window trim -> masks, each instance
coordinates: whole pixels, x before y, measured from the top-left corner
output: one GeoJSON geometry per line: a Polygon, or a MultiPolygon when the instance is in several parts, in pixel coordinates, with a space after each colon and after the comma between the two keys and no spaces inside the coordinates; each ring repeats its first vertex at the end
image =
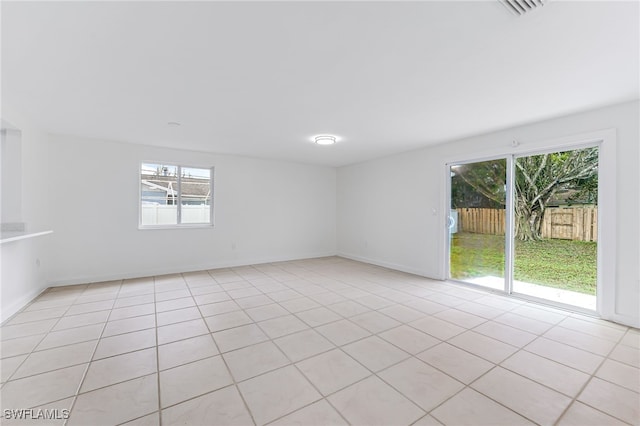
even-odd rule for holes
{"type": "Polygon", "coordinates": [[[204,166],[181,164],[163,161],[148,161],[144,160],[138,162],[137,180],[138,188],[138,230],[145,230],[183,229],[206,228],[214,228],[214,182],[215,166],[204,166]],[[141,183],[142,169],[142,164],[158,164],[175,167],[177,168],[177,194],[175,201],[177,208],[176,224],[168,224],[144,225],[142,222],[142,187],[141,183]],[[182,215],[182,184],[182,176],[181,170],[185,168],[206,169],[210,171],[209,185],[210,191],[210,201],[209,222],[193,223],[181,223],[182,215]]]}

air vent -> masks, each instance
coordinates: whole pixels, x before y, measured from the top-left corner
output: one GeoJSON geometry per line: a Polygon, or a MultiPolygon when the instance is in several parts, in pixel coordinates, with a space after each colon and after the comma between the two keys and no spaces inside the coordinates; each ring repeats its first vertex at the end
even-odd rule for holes
{"type": "Polygon", "coordinates": [[[524,15],[532,11],[540,8],[550,0],[499,0],[510,12],[517,16],[524,15]]]}

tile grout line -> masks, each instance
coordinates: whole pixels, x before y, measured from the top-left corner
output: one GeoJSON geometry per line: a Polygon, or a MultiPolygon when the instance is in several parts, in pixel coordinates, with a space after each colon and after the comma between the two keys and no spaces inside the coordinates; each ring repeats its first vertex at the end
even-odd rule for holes
{"type": "MultiPolygon", "coordinates": [[[[42,338],[33,347],[18,366],[11,374],[4,383],[0,386],[0,390],[4,389],[11,379],[19,369],[26,361],[31,355],[34,351],[42,342],[49,334],[51,331],[60,320],[62,316],[57,319],[57,320],[46,333],[44,333],[42,338]]],[[[33,301],[26,306],[20,311],[13,315],[10,319],[16,317],[14,316],[25,311],[23,310],[26,309],[32,304],[36,301],[39,296],[37,296],[33,301]]],[[[73,306],[73,302],[65,309],[65,313],[73,306]]],[[[49,291],[47,289],[39,294],[45,294],[49,291]]],[[[0,418],[4,418],[5,415],[3,410],[2,416],[0,418]]],[[[61,401],[67,398],[63,398],[63,399],[57,401],[61,401]]],[[[51,403],[49,402],[45,402],[44,404],[51,403]]],[[[74,299],[75,301],[79,295],[74,299]]],[[[69,412],[72,410],[69,408],[69,412]]],[[[20,354],[16,356],[21,356],[20,354]]],[[[51,401],[54,402],[56,401],[51,401]]]]}
{"type": "MultiPolygon", "coordinates": [[[[577,401],[596,410],[626,423],[626,422],[616,416],[612,414],[606,413],[601,410],[586,403],[582,401],[578,401],[578,399],[594,378],[598,378],[596,375],[605,362],[610,359],[609,357],[614,350],[617,345],[620,344],[625,335],[628,333],[628,329],[618,340],[615,345],[611,348],[605,357],[604,355],[602,360],[590,375],[589,379],[587,379],[580,389],[572,399],[569,405],[563,411],[554,424],[558,424],[561,419],[565,416],[569,408],[574,405],[576,401],[577,401]]],[[[609,383],[611,383],[607,380],[601,379],[609,383]]],[[[612,384],[617,385],[613,383],[612,384]]]]}
{"type": "MultiPolygon", "coordinates": [[[[465,386],[465,388],[459,391],[456,395],[461,392],[465,389],[469,388],[475,391],[499,404],[513,412],[521,416],[527,418],[523,414],[519,413],[507,406],[503,404],[498,401],[496,401],[488,395],[485,394],[471,387],[471,385],[492,371],[497,367],[505,368],[501,366],[503,362],[512,357],[522,350],[529,352],[525,348],[528,344],[521,347],[517,347],[517,350],[499,363],[494,363],[488,360],[490,362],[495,365],[493,367],[481,375],[465,386]]],[[[615,348],[617,344],[619,344],[624,334],[618,340],[614,346],[610,350],[608,355],[604,357],[599,366],[594,371],[589,379],[585,381],[584,385],[580,389],[565,408],[554,424],[555,424],[564,416],[568,409],[572,406],[584,389],[595,375],[597,371],[600,367],[608,358],[608,357],[615,348]]],[[[555,392],[557,392],[569,398],[571,398],[570,396],[548,386],[533,379],[522,375],[520,373],[507,369],[507,371],[510,371],[515,374],[521,377],[555,392]]],[[[561,322],[570,317],[568,313],[564,319],[558,322],[559,323],[552,324],[550,328],[538,334],[535,340],[539,338],[544,336],[548,331],[556,327],[559,327],[561,322]]],[[[560,365],[565,365],[549,358],[542,357],[550,361],[560,365]]],[[[462,348],[457,348],[463,350],[475,356],[480,356],[469,352],[462,348]]],[[[585,349],[575,347],[570,345],[566,345],[572,347],[576,349],[583,350],[585,349]]],[[[582,333],[576,330],[570,330],[572,331],[587,335],[586,333],[582,333]]],[[[446,401],[441,402],[438,406],[443,405],[446,401]]],[[[529,303],[525,302],[525,306],[529,306],[529,303]]],[[[478,328],[481,324],[480,324],[472,329],[478,328]]],[[[566,366],[566,367],[570,368],[574,368],[571,366],[566,366]]],[[[594,354],[595,355],[602,357],[602,355],[594,354]]],[[[455,395],[449,398],[449,399],[453,398],[455,395]]],[[[433,411],[438,407],[434,407],[433,411]]],[[[524,317],[530,319],[529,317],[523,316],[524,317]]],[[[504,325],[509,326],[508,323],[504,325]]],[[[584,351],[590,353],[592,352],[586,351],[584,351]]],[[[532,421],[534,419],[528,419],[532,421]]],[[[521,315],[514,313],[519,316],[521,315]]],[[[455,335],[451,338],[456,337],[455,335]]],[[[473,329],[466,330],[469,331],[473,329]]],[[[575,371],[580,371],[579,369],[575,371]]],[[[457,334],[459,335],[463,333],[457,334]]],[[[447,339],[447,341],[451,339],[447,339]]],[[[518,308],[513,308],[516,309],[518,308]]],[[[489,337],[491,336],[486,336],[489,337]]],[[[557,342],[560,343],[562,342],[557,342]]],[[[533,354],[536,355],[538,354],[533,354]]],[[[591,407],[594,408],[596,407],[591,407]]]]}
{"type": "MultiPolygon", "coordinates": [[[[345,345],[346,345],[356,342],[356,341],[365,339],[369,337],[372,337],[370,336],[366,336],[353,342],[346,343],[345,345]]],[[[245,347],[245,348],[249,346],[251,346],[253,345],[250,345],[246,346],[245,347]]],[[[387,330],[385,330],[380,331],[383,332],[387,330]]],[[[376,334],[371,334],[374,335],[378,335],[376,334]]],[[[407,323],[403,324],[406,325],[406,324],[407,323]]],[[[389,343],[393,344],[390,342],[389,342],[389,343]]],[[[118,355],[113,355],[116,356],[118,355]]],[[[274,370],[269,370],[272,371],[274,370]]],[[[284,337],[283,335],[282,337],[284,337]]],[[[272,338],[271,340],[273,340],[272,338]]],[[[108,356],[107,358],[109,358],[108,356]]],[[[264,373],[266,373],[265,371],[264,373]]],[[[263,374],[262,372],[261,374],[263,374]]],[[[445,374],[447,374],[446,372],[445,374]]],[[[119,383],[121,383],[120,381],[119,383]]],[[[257,323],[256,322],[256,324],[257,324],[257,323]]],[[[402,325],[402,324],[401,323],[401,325],[402,325]]],[[[394,346],[395,346],[395,345],[394,344],[394,346]]],[[[435,346],[435,345],[434,344],[434,346],[435,346]]],[[[129,353],[130,353],[130,352],[129,351],[129,353]]],[[[106,359],[106,358],[105,357],[105,359],[106,359]]],[[[424,361],[423,360],[423,362],[424,362],[424,361]]],[[[437,368],[437,367],[436,366],[436,368],[437,368]]],[[[529,380],[530,380],[530,379],[529,378],[529,380]]],[[[537,383],[537,382],[536,381],[536,383],[537,383]]]]}
{"type": "MultiPolygon", "coordinates": [[[[499,365],[495,364],[494,365],[494,367],[493,367],[482,375],[474,380],[474,382],[477,380],[478,380],[483,376],[487,374],[494,369],[495,369],[495,367],[499,365]]],[[[518,350],[511,355],[509,356],[513,356],[516,353],[523,349],[523,347],[516,347],[517,349],[518,350]]],[[[465,385],[465,388],[461,389],[458,393],[459,393],[466,388],[471,386],[470,385],[473,383],[472,381],[469,385],[465,385]]],[[[522,415],[507,407],[506,408],[515,413],[519,415],[522,415]]],[[[471,330],[471,328],[467,328],[464,332],[459,333],[458,335],[470,330],[471,330]]],[[[538,384],[544,386],[544,385],[535,381],[533,381],[533,382],[538,384]]],[[[429,316],[434,316],[434,314],[425,314],[429,316]]],[[[556,324],[552,324],[552,328],[558,325],[556,324]]],[[[440,405],[444,404],[447,401],[443,401],[440,405]]],[[[455,309],[455,307],[448,307],[451,309],[455,309]]],[[[432,411],[438,407],[434,407],[431,411],[432,411]]],[[[450,399],[452,398],[456,395],[454,395],[449,398],[450,399]]],[[[488,396],[481,393],[483,395],[486,397],[488,397],[488,396]]],[[[515,307],[512,309],[517,309],[517,307],[515,307]]],[[[430,413],[427,413],[423,418],[424,417],[430,413]]],[[[408,323],[405,323],[405,325],[408,325],[408,323]]],[[[475,354],[471,354],[476,356],[478,356],[475,354]]],[[[391,366],[390,366],[386,368],[391,368],[391,366]]],[[[448,377],[452,377],[450,376],[447,374],[448,377]]],[[[532,379],[526,378],[529,380],[531,380],[532,379]]],[[[528,304],[526,301],[525,303],[528,305],[528,304]]],[[[483,324],[487,322],[486,320],[483,324]]],[[[422,332],[424,331],[420,330],[418,330],[422,332]]],[[[545,331],[542,333],[546,333],[546,331],[545,331]]],[[[491,338],[492,337],[486,336],[487,337],[491,338]]],[[[504,406],[505,405],[500,404],[500,405],[504,406]]],[[[610,350],[613,351],[613,348],[610,350]]],[[[460,325],[456,324],[454,325],[458,325],[458,326],[460,325]]],[[[493,365],[493,362],[489,361],[492,363],[493,365]]],[[[480,323],[478,326],[481,325],[480,323]]],[[[455,337],[454,335],[452,338],[455,337]]],[[[403,395],[405,394],[400,393],[403,395]]],[[[494,402],[498,403],[497,401],[494,402]]],[[[445,319],[441,318],[442,319],[444,320],[445,319]]],[[[501,361],[504,362],[504,361],[505,360],[501,361]]],[[[380,371],[385,371],[383,370],[382,370],[380,371]]],[[[433,337],[435,337],[434,335],[433,337]]],[[[449,340],[448,338],[447,340],[449,340]]],[[[421,359],[420,361],[422,361],[421,359]]],[[[571,405],[570,403],[569,405],[571,405]]],[[[595,375],[595,372],[594,373],[595,375]]],[[[455,381],[455,378],[454,379],[455,381]]],[[[456,394],[457,396],[457,393],[456,394]]]]}
{"type": "Polygon", "coordinates": [[[154,275],[153,280],[153,304],[154,308],[155,334],[155,343],[156,365],[156,383],[157,391],[156,398],[157,396],[158,420],[158,426],[162,426],[163,420],[162,412],[161,393],[160,366],[159,344],[158,327],[157,293],[156,290],[156,278],[154,275]]]}
{"type": "MultiPolygon", "coordinates": [[[[301,293],[299,299],[304,298],[312,300],[316,303],[318,303],[321,305],[318,307],[323,307],[330,310],[334,312],[342,318],[331,322],[315,325],[317,326],[309,326],[309,324],[305,324],[308,326],[307,330],[313,330],[317,332],[316,328],[334,323],[339,321],[346,320],[352,324],[361,327],[360,324],[352,320],[352,318],[361,314],[355,314],[357,315],[346,316],[335,311],[329,307],[342,302],[351,301],[359,304],[358,299],[354,299],[350,297],[344,296],[340,292],[336,291],[331,287],[326,287],[327,283],[314,283],[313,281],[309,281],[312,285],[317,286],[325,290],[320,292],[310,294],[308,293],[305,294],[301,293]],[[345,301],[331,302],[333,303],[320,302],[314,298],[314,296],[321,295],[327,295],[330,294],[335,294],[346,299],[345,301]]],[[[379,283],[373,282],[376,288],[372,291],[367,292],[372,296],[382,298],[391,302],[391,304],[374,309],[369,306],[365,306],[368,311],[363,313],[362,314],[373,312],[377,312],[386,317],[389,317],[384,312],[378,312],[387,307],[397,306],[401,306],[406,307],[410,309],[415,310],[415,308],[403,304],[407,301],[399,301],[385,297],[384,295],[380,296],[380,292],[387,291],[385,290],[381,290],[376,287],[385,287],[385,289],[394,290],[391,286],[380,285],[379,283]]],[[[306,310],[296,312],[292,312],[280,304],[285,301],[279,301],[272,299],[269,295],[270,292],[266,292],[261,289],[260,285],[253,284],[250,280],[253,278],[249,278],[240,276],[242,282],[246,282],[250,284],[250,286],[254,288],[262,294],[259,295],[263,295],[272,300],[274,304],[280,306],[290,313],[270,318],[264,319],[260,321],[252,320],[252,324],[257,325],[261,330],[260,322],[264,322],[273,319],[275,319],[290,315],[296,318],[300,318],[296,314],[310,310],[316,309],[318,308],[310,308],[306,310]]],[[[422,333],[429,335],[430,334],[423,331],[414,327],[410,326],[408,322],[400,321],[397,325],[388,329],[384,329],[379,331],[375,333],[369,331],[369,329],[364,329],[371,334],[351,342],[346,343],[343,345],[338,347],[342,353],[345,353],[342,347],[369,338],[373,336],[378,336],[376,337],[381,338],[392,346],[397,347],[394,343],[387,341],[379,335],[382,333],[401,326],[408,326],[422,333]]],[[[480,324],[478,324],[470,328],[466,326],[461,326],[458,324],[452,322],[451,323],[464,329],[460,334],[464,333],[467,331],[473,331],[477,327],[481,326],[481,325],[491,321],[495,321],[495,318],[485,318],[481,316],[476,315],[473,313],[462,310],[457,308],[460,304],[459,304],[454,306],[444,305],[445,310],[439,312],[445,312],[454,309],[469,315],[474,315],[485,320],[480,324]]],[[[596,370],[592,373],[590,378],[583,387],[583,390],[595,375],[597,371],[602,365],[606,360],[610,359],[609,357],[615,349],[621,342],[626,333],[623,333],[621,337],[619,337],[617,342],[615,342],[614,346],[609,350],[608,354],[603,359],[596,370]]],[[[158,381],[159,379],[159,372],[160,374],[159,365],[159,356],[158,351],[160,346],[158,340],[157,331],[158,327],[157,320],[158,313],[156,309],[154,309],[154,313],[156,321],[156,346],[155,344],[156,352],[156,356],[157,366],[156,366],[158,374],[158,381]]],[[[512,343],[505,342],[499,339],[496,339],[498,341],[505,344],[516,347],[516,352],[515,352],[503,360],[497,365],[499,365],[503,362],[519,352],[519,351],[526,350],[523,348],[527,345],[521,346],[517,346],[510,344],[512,343]]],[[[289,336],[298,332],[305,331],[303,330],[299,330],[284,335],[273,338],[267,335],[268,340],[266,341],[270,342],[276,346],[281,353],[282,349],[276,344],[275,340],[281,337],[289,336]]],[[[384,371],[389,368],[392,368],[393,366],[405,361],[411,357],[418,359],[421,362],[426,362],[417,358],[417,354],[409,354],[409,358],[401,360],[394,364],[385,367],[384,369],[380,370],[380,372],[384,371]]],[[[551,324],[551,328],[542,332],[538,334],[533,334],[537,338],[541,337],[551,329],[558,327],[562,327],[560,324],[563,320],[555,324],[551,324]]],[[[444,321],[450,322],[446,319],[435,316],[438,312],[431,314],[426,312],[420,311],[420,314],[424,317],[434,317],[444,321]]],[[[200,319],[204,321],[208,329],[209,327],[205,319],[209,317],[204,317],[200,309],[200,305],[196,303],[195,306],[200,314],[200,319]]],[[[258,305],[256,306],[252,306],[246,307],[240,306],[239,312],[246,312],[246,309],[251,309],[255,307],[263,306],[265,305],[258,305]]],[[[513,372],[518,375],[534,382],[535,383],[547,388],[549,387],[543,384],[529,378],[525,376],[523,376],[516,372],[513,372]]],[[[474,299],[470,300],[468,299],[461,298],[459,299],[464,300],[461,304],[468,303],[477,303],[473,301],[478,299],[474,299]]],[[[495,309],[499,309],[505,313],[510,311],[488,305],[482,305],[488,308],[495,309]]],[[[582,334],[586,336],[591,337],[588,333],[584,333],[579,330],[575,330],[568,328],[568,330],[582,334]]],[[[237,299],[238,300],[250,297],[255,297],[253,296],[242,297],[232,298],[229,300],[237,303],[237,299]]],[[[187,287],[192,298],[195,300],[195,297],[191,291],[191,289],[188,284],[188,281],[185,280],[187,287]]],[[[365,287],[354,286],[350,284],[344,283],[353,289],[363,290],[361,289],[365,287]]],[[[456,336],[452,336],[452,337],[448,339],[443,341],[436,337],[436,339],[440,342],[435,345],[431,346],[433,347],[449,340],[456,336]]],[[[250,410],[248,408],[241,393],[239,393],[242,399],[244,404],[250,415],[252,415],[250,410]]],[[[512,327],[508,324],[503,324],[503,325],[513,328],[514,330],[523,331],[530,333],[529,331],[522,330],[515,327],[512,327]]],[[[296,363],[292,362],[290,358],[284,353],[285,358],[289,359],[290,365],[294,365],[297,369],[296,363]]],[[[431,367],[435,368],[454,380],[458,380],[448,375],[446,372],[439,370],[437,367],[433,366],[431,367]]],[[[294,287],[290,287],[284,282],[280,282],[277,280],[279,284],[282,284],[286,286],[290,289],[294,291],[294,287]]],[[[104,323],[102,332],[103,334],[106,327],[109,322],[109,319],[108,320],[104,323]]],[[[232,374],[231,377],[237,391],[237,383],[232,374]]],[[[569,405],[565,408],[565,412],[573,403],[577,398],[576,396],[569,405]]],[[[211,336],[217,348],[217,344],[213,338],[213,334],[210,329],[208,334],[212,335],[211,336]]],[[[270,371],[259,373],[256,377],[273,371],[275,370],[268,370],[270,371]]],[[[485,338],[495,339],[495,338],[491,336],[485,335],[481,333],[485,338]]],[[[429,301],[432,303],[436,303],[423,296],[421,299],[429,301]]],[[[119,334],[118,335],[126,334],[141,330],[135,330],[119,334]]],[[[111,312],[115,309],[112,304],[112,308],[110,310],[109,318],[111,317],[111,312]]],[[[320,354],[312,355],[304,359],[309,359],[320,354]]],[[[225,360],[225,366],[230,374],[230,371],[228,366],[225,360]]],[[[218,350],[219,354],[224,361],[223,354],[219,351],[219,347],[218,350]]],[[[511,311],[517,309],[519,306],[511,307],[511,311]]],[[[247,346],[243,346],[244,348],[252,346],[257,343],[253,343],[247,346]]],[[[490,370],[485,373],[486,374],[494,369],[495,369],[495,364],[490,370]]],[[[530,306],[529,302],[521,305],[522,306],[530,306]]],[[[550,361],[560,365],[565,365],[552,360],[550,361]]],[[[95,354],[97,348],[97,344],[94,350],[94,355],[92,355],[92,359],[95,354]]],[[[412,400],[407,397],[401,392],[399,393],[409,400],[412,400]]],[[[84,375],[81,381],[81,386],[84,381],[85,377],[84,375]]],[[[292,412],[295,412],[307,406],[301,407],[292,412]]],[[[121,281],[119,290],[123,287],[123,283],[121,281]]],[[[72,303],[67,309],[67,312],[74,304],[72,303]]],[[[77,399],[77,391],[73,403],[75,406],[75,399],[77,399]]],[[[45,338],[48,334],[52,332],[50,329],[49,332],[45,333],[45,338]]],[[[331,280],[340,282],[341,281],[335,278],[331,280]]],[[[96,303],[94,302],[88,301],[81,304],[88,303],[96,303]]],[[[460,348],[459,349],[465,352],[470,353],[464,349],[460,348]]],[[[472,381],[469,385],[465,385],[465,388],[470,386],[473,382],[472,381]]],[[[327,352],[336,349],[334,348],[325,351],[327,352]]],[[[360,298],[368,297],[367,295],[363,296],[358,297],[360,298]]],[[[569,315],[565,315],[565,319],[570,317],[569,315]]],[[[573,347],[580,350],[585,350],[581,348],[573,347]]],[[[255,278],[255,280],[259,280],[264,278],[255,278]]],[[[165,301],[175,300],[177,299],[168,299],[165,301]]],[[[440,293],[444,294],[449,295],[448,293],[442,292],[440,293]]],[[[529,317],[523,316],[523,318],[530,319],[529,317]]],[[[159,382],[158,384],[158,391],[160,391],[159,382]]],[[[342,416],[342,412],[341,414],[337,409],[336,411],[342,416]]],[[[118,300],[117,295],[114,303],[118,300]]],[[[154,301],[156,298],[154,290],[154,301]]],[[[99,340],[99,342],[102,338],[102,333],[99,340]]],[[[88,370],[88,366],[86,371],[85,369],[85,375],[88,370]]],[[[58,319],[57,323],[64,315],[58,319]]],[[[393,320],[397,321],[395,318],[391,317],[393,320]]],[[[237,328],[235,327],[231,327],[227,329],[237,328]]],[[[161,407],[159,405],[159,411],[161,411],[161,407]]],[[[186,401],[182,401],[182,402],[173,405],[176,405],[186,401]]],[[[177,311],[184,308],[178,308],[177,311]]],[[[425,351],[431,349],[430,348],[425,349],[425,351]]],[[[306,378],[306,377],[302,372],[301,374],[306,378]]],[[[249,380],[252,378],[248,378],[244,380],[249,380]]],[[[564,416],[564,411],[563,413],[560,417],[564,416]]],[[[350,290],[342,289],[345,291],[349,291],[350,290]]],[[[237,348],[233,350],[241,349],[242,348],[237,348]]],[[[471,353],[475,356],[478,354],[471,353]]],[[[185,339],[180,339],[177,341],[184,340],[185,339]]],[[[591,353],[589,350],[585,352],[591,353]]],[[[378,377],[376,373],[372,373],[378,377]]],[[[481,376],[476,379],[477,380],[483,376],[481,376]]],[[[613,383],[608,381],[603,379],[609,383],[613,383]]],[[[326,400],[326,396],[322,398],[326,400]]],[[[496,321],[496,323],[502,324],[501,323],[496,321]]],[[[137,349],[136,351],[142,350],[141,349],[137,349]]],[[[576,317],[571,316],[572,319],[576,317]]],[[[291,414],[285,414],[285,415],[281,417],[291,414]]],[[[267,283],[270,284],[276,284],[274,283],[267,283]]],[[[168,291],[174,291],[172,290],[165,290],[168,291]]],[[[303,361],[302,359],[297,362],[303,361]]],[[[424,414],[426,415],[421,417],[422,418],[428,414],[424,414]]],[[[182,276],[182,277],[184,281],[184,276],[182,276]]],[[[226,296],[229,296],[228,292],[226,296]]],[[[456,297],[455,295],[450,297],[456,297]]],[[[136,304],[131,306],[137,306],[136,304]]],[[[513,313],[519,316],[517,313],[513,313]]],[[[67,344],[62,346],[68,346],[67,344]]],[[[356,359],[356,362],[360,363],[356,359]]],[[[283,368],[282,366],[277,368],[283,368]]],[[[297,371],[301,371],[298,368],[297,371]]],[[[390,386],[395,389],[393,386],[389,385],[390,386]]],[[[577,395],[583,392],[581,391],[577,395]]],[[[509,410],[514,411],[512,410],[507,407],[509,410]]],[[[480,298],[485,297],[484,295],[480,298]]],[[[291,300],[296,300],[294,299],[288,299],[291,300]]],[[[31,353],[26,356],[28,357],[31,353]]],[[[346,387],[351,386],[350,384],[346,387]]],[[[310,403],[306,406],[311,405],[310,403]]],[[[257,270],[257,268],[252,268],[257,270]]],[[[415,286],[418,288],[420,286],[415,286]]],[[[226,290],[222,289],[224,290],[226,294],[226,290]]],[[[400,289],[396,291],[401,291],[400,289]]],[[[254,296],[259,296],[258,294],[254,296]]],[[[82,296],[77,296],[78,298],[82,296]]],[[[228,351],[224,353],[231,352],[228,351]]],[[[17,370],[19,368],[19,367],[15,369],[17,370]]],[[[557,392],[554,388],[553,390],[557,392]]],[[[397,389],[395,390],[400,392],[397,389]]],[[[236,290],[235,288],[232,290],[236,290]]],[[[242,289],[243,288],[238,289],[238,290],[242,289]]],[[[503,314],[497,315],[499,316],[503,314]]],[[[136,318],[135,316],[132,318],[136,318]]],[[[574,346],[568,345],[572,347],[574,346]]],[[[34,352],[33,350],[30,352],[34,352]]],[[[116,356],[121,354],[117,354],[116,356]]],[[[425,363],[429,365],[431,364],[425,363]]],[[[311,384],[314,388],[313,384],[311,384]]],[[[249,287],[242,287],[247,288],[249,287]]],[[[346,355],[350,356],[349,354],[346,355]]],[[[155,301],[154,304],[155,307],[155,301]]],[[[166,312],[172,312],[171,311],[166,312]]],[[[322,335],[322,333],[319,334],[322,335]]],[[[84,294],[84,289],[83,292],[84,294]]],[[[131,296],[134,297],[136,296],[131,296]]],[[[194,337],[196,336],[191,336],[194,337]]],[[[593,336],[596,337],[598,336],[593,336]]],[[[563,342],[558,342],[561,343],[563,342]]],[[[73,344],[68,344],[71,345],[73,344]]],[[[401,349],[403,348],[398,348],[401,349]]],[[[600,356],[602,355],[597,355],[600,356]]],[[[180,364],[183,365],[185,364],[180,364]]],[[[311,404],[316,402],[316,401],[311,404]]]]}
{"type": "MultiPolygon", "coordinates": [[[[533,422],[536,423],[533,419],[531,419],[507,406],[502,403],[472,387],[472,384],[476,382],[488,374],[492,371],[497,367],[504,368],[501,364],[508,359],[515,355],[522,350],[529,352],[523,347],[517,351],[512,354],[504,360],[497,364],[490,361],[494,366],[484,373],[475,379],[465,386],[465,388],[456,393],[456,395],[464,390],[464,389],[469,388],[474,391],[479,393],[520,416],[524,417],[533,422]]],[[[581,393],[591,380],[597,371],[598,367],[591,375],[589,379],[585,381],[584,385],[580,389],[573,398],[557,390],[550,387],[531,378],[522,375],[517,372],[507,369],[509,371],[521,377],[546,388],[559,393],[566,396],[566,397],[571,398],[571,402],[565,408],[562,413],[554,423],[555,425],[563,417],[566,412],[574,403],[577,399],[581,393]]],[[[548,358],[542,357],[548,360],[555,363],[566,367],[576,369],[548,358]]],[[[442,405],[447,401],[444,401],[432,410],[433,411],[442,405]]],[[[603,364],[609,357],[605,357],[602,362],[603,364]]],[[[455,395],[447,399],[448,400],[454,397],[455,395]]],[[[432,414],[431,415],[437,419],[437,417],[432,414]]],[[[579,370],[575,370],[583,373],[585,373],[579,370]]],[[[611,351],[616,347],[614,346],[611,351]]],[[[477,356],[477,354],[471,354],[477,356]]],[[[597,410],[601,412],[603,411],[597,410]]]]}
{"type": "MultiPolygon", "coordinates": [[[[227,386],[233,386],[237,394],[240,398],[242,402],[245,409],[249,415],[254,425],[257,424],[253,415],[244,397],[241,392],[235,379],[228,365],[226,360],[223,356],[223,354],[220,350],[220,348],[213,335],[208,324],[203,315],[199,304],[195,303],[202,320],[209,331],[209,335],[226,369],[227,373],[232,380],[232,384],[227,386]]],[[[211,392],[215,392],[221,389],[218,389],[211,392]]],[[[214,280],[215,282],[215,277],[211,276],[214,280]]],[[[223,289],[227,295],[226,290],[223,289]]],[[[191,292],[191,289],[188,290],[191,292]]]]}
{"type": "MultiPolygon", "coordinates": [[[[65,305],[47,307],[39,309],[35,309],[31,311],[28,310],[31,306],[37,302],[39,298],[51,293],[52,294],[57,292],[55,291],[51,291],[51,289],[56,287],[48,287],[42,291],[17,312],[6,319],[1,323],[0,322],[0,327],[10,326],[13,324],[9,324],[16,316],[22,313],[36,312],[48,309],[52,309],[60,307],[64,307],[65,305]]],[[[89,284],[78,284],[78,286],[82,286],[86,287],[89,284]]],[[[79,293],[73,300],[75,301],[79,297],[79,293]]],[[[71,306],[72,302],[69,306],[71,306]]]]}
{"type": "Polygon", "coordinates": [[[490,396],[472,387],[472,384],[476,382],[497,368],[500,365],[492,363],[494,365],[485,372],[471,381],[467,385],[466,382],[464,388],[460,390],[446,400],[442,402],[433,408],[433,409],[428,413],[439,421],[440,421],[436,415],[432,413],[438,408],[462,392],[467,389],[477,393],[510,411],[518,416],[530,421],[534,424],[538,424],[537,422],[521,413],[499,401],[496,400],[490,396]]]}
{"type": "MultiPolygon", "coordinates": [[[[69,416],[64,421],[63,426],[67,426],[68,424],[79,397],[80,391],[85,380],[102,337],[102,335],[107,326],[109,317],[113,309],[113,306],[122,287],[123,280],[120,280],[120,284],[116,293],[116,297],[113,301],[112,308],[106,320],[103,325],[100,335],[97,339],[90,358],[89,359],[84,370],[79,383],[76,389],[75,395],[73,397],[72,402],[69,409],[69,416]]],[[[89,288],[90,284],[85,290],[89,288]]]]}
{"type": "MultiPolygon", "coordinates": [[[[20,368],[29,358],[31,354],[38,351],[34,350],[44,341],[44,339],[48,336],[51,331],[64,315],[59,317],[49,330],[43,334],[43,336],[33,347],[27,355],[23,354],[15,355],[16,356],[25,356],[25,358],[14,370],[4,383],[3,383],[1,388],[4,388],[11,380],[11,379],[20,368]]],[[[67,311],[71,308],[72,304],[68,306],[67,311]]],[[[41,334],[37,333],[33,335],[41,334]]],[[[6,342],[6,340],[2,342],[6,342]]],[[[27,376],[25,377],[31,377],[27,376]]]]}

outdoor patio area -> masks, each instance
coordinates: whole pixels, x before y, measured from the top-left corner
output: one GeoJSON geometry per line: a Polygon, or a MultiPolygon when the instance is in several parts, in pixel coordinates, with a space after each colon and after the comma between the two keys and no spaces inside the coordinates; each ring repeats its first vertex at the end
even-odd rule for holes
{"type": "MultiPolygon", "coordinates": [[[[514,280],[513,285],[513,293],[525,295],[550,301],[550,302],[568,305],[595,312],[596,308],[596,296],[576,292],[572,291],[535,284],[514,280]]],[[[491,276],[472,278],[465,281],[466,282],[498,290],[504,291],[504,278],[491,276]]]]}

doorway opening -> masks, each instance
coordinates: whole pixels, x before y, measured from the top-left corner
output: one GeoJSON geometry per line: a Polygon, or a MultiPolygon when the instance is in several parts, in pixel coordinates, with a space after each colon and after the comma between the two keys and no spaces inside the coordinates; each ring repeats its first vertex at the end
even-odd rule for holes
{"type": "Polygon", "coordinates": [[[598,265],[598,145],[575,149],[510,156],[475,162],[449,163],[449,267],[448,278],[493,289],[590,311],[596,311],[598,265]]]}

